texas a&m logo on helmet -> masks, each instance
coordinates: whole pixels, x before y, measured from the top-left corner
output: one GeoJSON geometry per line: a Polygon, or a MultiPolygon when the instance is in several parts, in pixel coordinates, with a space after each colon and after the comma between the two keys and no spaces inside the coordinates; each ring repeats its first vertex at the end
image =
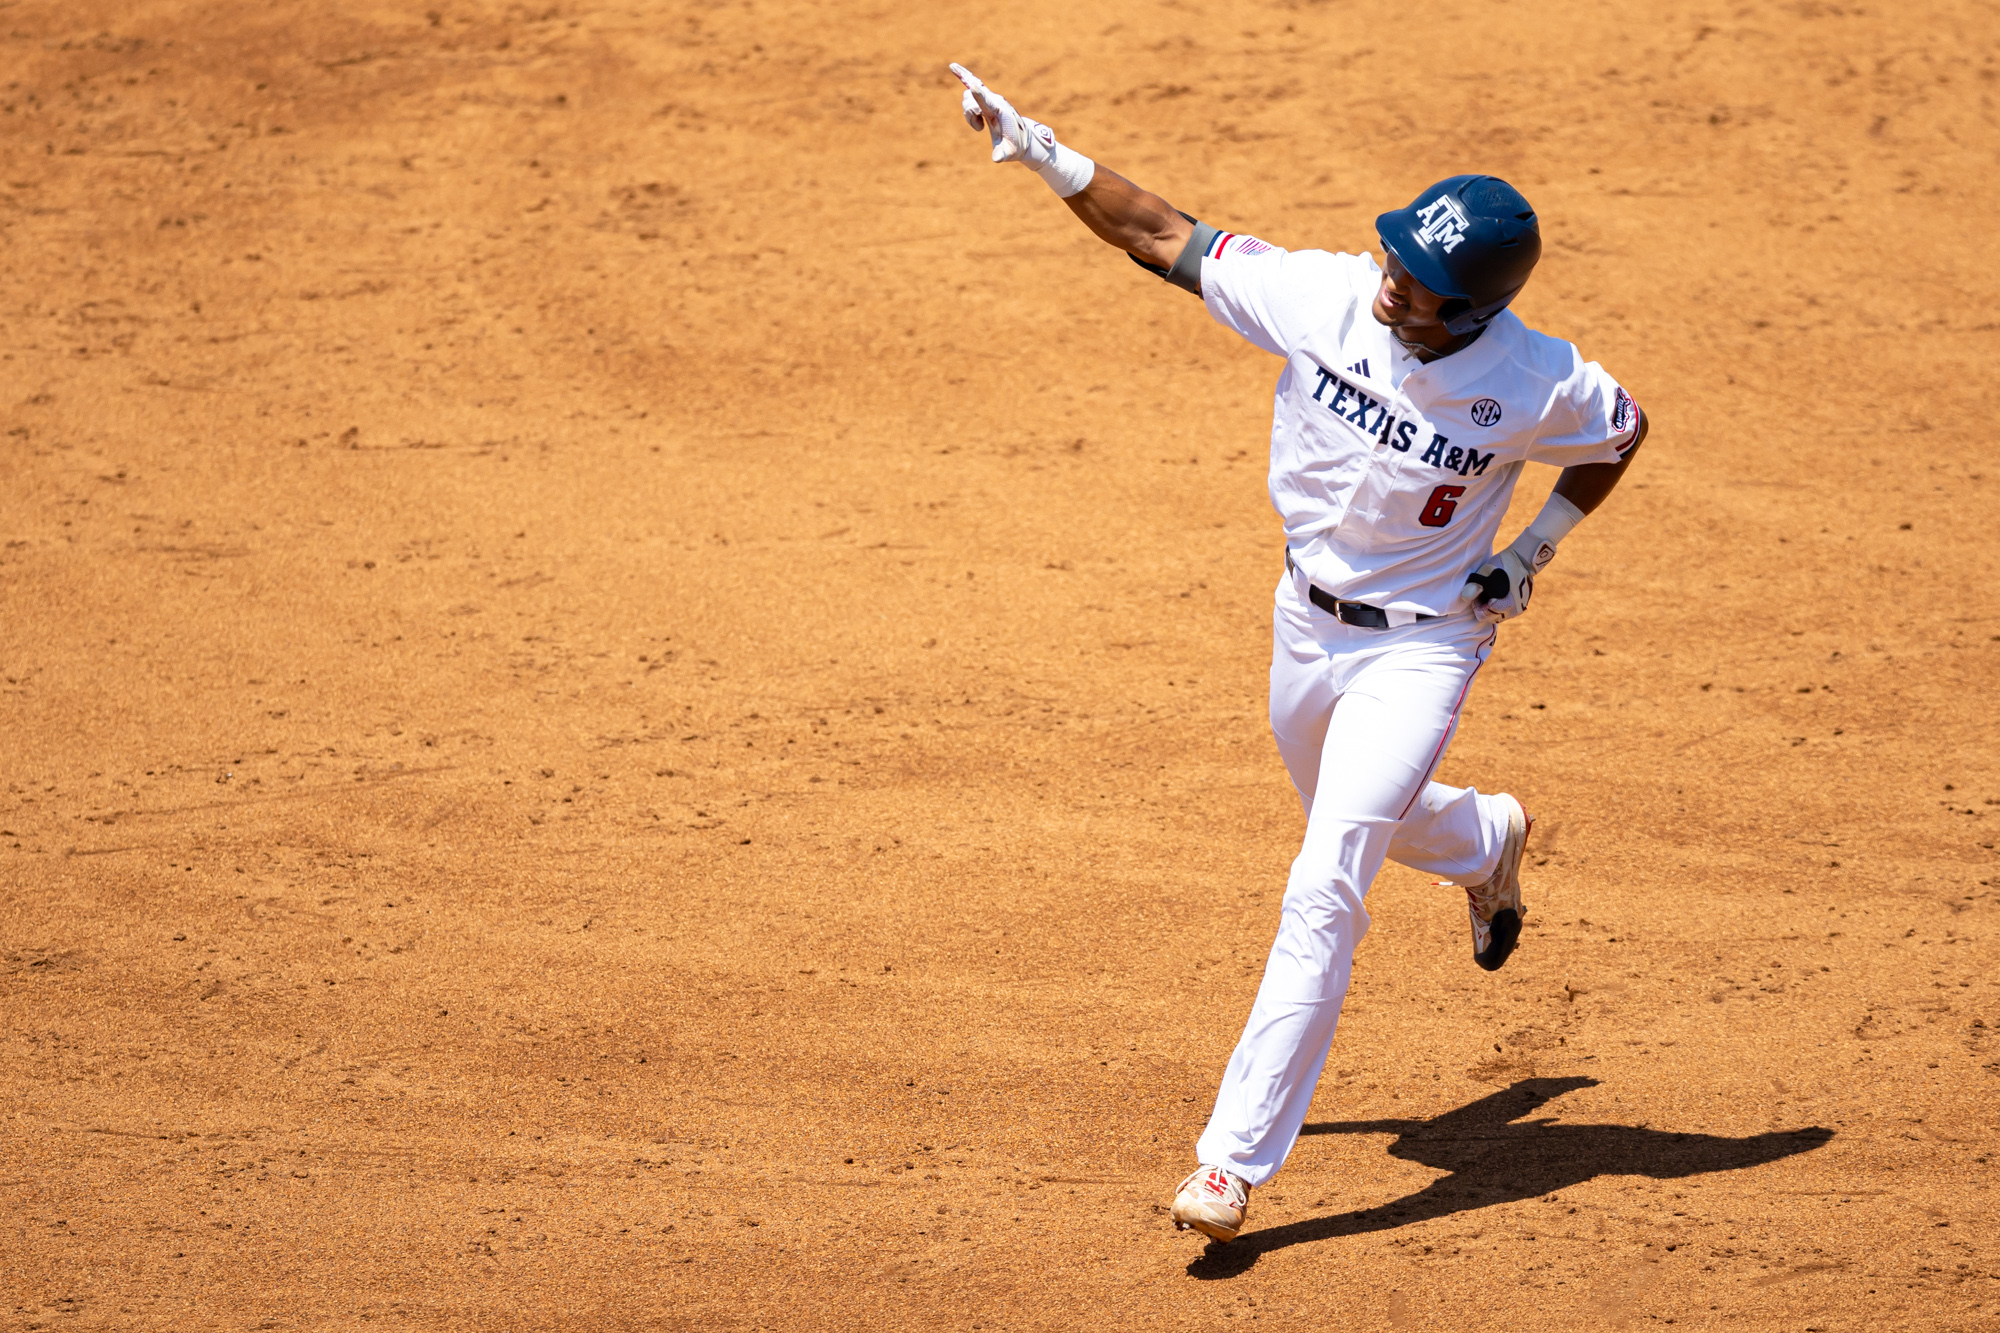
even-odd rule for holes
{"type": "Polygon", "coordinates": [[[1417,215],[1423,223],[1417,235],[1421,241],[1438,246],[1448,254],[1464,241],[1469,222],[1465,214],[1450,196],[1441,194],[1428,205],[1418,210],[1417,215]]]}

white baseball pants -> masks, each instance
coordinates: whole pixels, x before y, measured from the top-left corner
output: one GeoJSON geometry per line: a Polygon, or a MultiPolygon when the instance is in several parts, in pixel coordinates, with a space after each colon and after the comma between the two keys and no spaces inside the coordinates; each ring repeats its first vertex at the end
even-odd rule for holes
{"type": "Polygon", "coordinates": [[[1214,1110],[1196,1149],[1200,1164],[1224,1168],[1256,1187],[1276,1173],[1296,1142],[1328,1054],[1357,946],[1369,927],[1364,897],[1385,858],[1461,883],[1480,883],[1497,869],[1507,816],[1496,799],[1429,780],[1456,729],[1460,708],[1495,639],[1495,627],[1464,613],[1381,630],[1349,626],[1309,602],[1304,578],[1287,572],[1276,591],[1270,706],[1273,735],[1308,815],[1303,845],[1291,868],[1279,928],[1246,1028],[1226,1068],[1214,1110]]]}

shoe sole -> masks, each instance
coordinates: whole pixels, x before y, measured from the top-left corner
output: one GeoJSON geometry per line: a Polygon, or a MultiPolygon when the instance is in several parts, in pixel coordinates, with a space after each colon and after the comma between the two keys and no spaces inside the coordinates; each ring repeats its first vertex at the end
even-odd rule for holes
{"type": "MultiPolygon", "coordinates": [[[[1509,828],[1495,876],[1503,900],[1520,901],[1519,869],[1534,821],[1511,796],[1514,808],[1509,817],[1509,828]]],[[[1474,959],[1478,966],[1487,971],[1498,971],[1517,947],[1525,909],[1506,907],[1496,911],[1490,923],[1490,939],[1486,950],[1475,952],[1474,959]]]]}
{"type": "Polygon", "coordinates": [[[1195,1230],[1218,1242],[1226,1243],[1232,1241],[1240,1232],[1240,1228],[1230,1229],[1221,1224],[1204,1219],[1196,1219],[1184,1220],[1175,1216],[1174,1223],[1177,1230],[1195,1230]]]}

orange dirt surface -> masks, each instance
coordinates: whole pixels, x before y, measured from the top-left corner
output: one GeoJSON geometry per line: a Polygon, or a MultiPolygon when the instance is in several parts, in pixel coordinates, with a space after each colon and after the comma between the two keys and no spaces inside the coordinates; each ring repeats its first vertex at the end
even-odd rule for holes
{"type": "MultiPolygon", "coordinates": [[[[2000,1328],[2000,970],[2000,591],[1996,554],[1996,14],[1991,4],[1126,3],[918,9],[796,2],[15,0],[1,5],[0,749],[0,1328],[163,1329],[1950,1329],[2000,1328]],[[1473,967],[1461,895],[1389,867],[1307,1134],[1234,1245],[1205,1247],[1164,1216],[1255,988],[1302,822],[1262,716],[1271,590],[1282,564],[1261,467],[1275,363],[1095,240],[957,118],[954,57],[1091,154],[1205,218],[1292,247],[1371,248],[1375,213],[1462,169],[1505,174],[1540,208],[1548,253],[1516,309],[1616,372],[1652,416],[1652,437],[1621,491],[1575,535],[1479,681],[1443,778],[1517,793],[1537,816],[1523,948],[1497,975],[1473,967]]],[[[1534,512],[1553,475],[1531,468],[1507,532],[1534,512]]]]}

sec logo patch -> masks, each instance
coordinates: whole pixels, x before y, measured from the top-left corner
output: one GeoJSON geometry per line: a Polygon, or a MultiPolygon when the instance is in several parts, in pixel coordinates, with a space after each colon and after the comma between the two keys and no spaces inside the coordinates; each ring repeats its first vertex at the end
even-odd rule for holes
{"type": "Polygon", "coordinates": [[[1502,416],[1502,409],[1500,404],[1492,398],[1482,398],[1473,404],[1470,415],[1474,423],[1482,427],[1490,427],[1498,423],[1502,416]]]}

